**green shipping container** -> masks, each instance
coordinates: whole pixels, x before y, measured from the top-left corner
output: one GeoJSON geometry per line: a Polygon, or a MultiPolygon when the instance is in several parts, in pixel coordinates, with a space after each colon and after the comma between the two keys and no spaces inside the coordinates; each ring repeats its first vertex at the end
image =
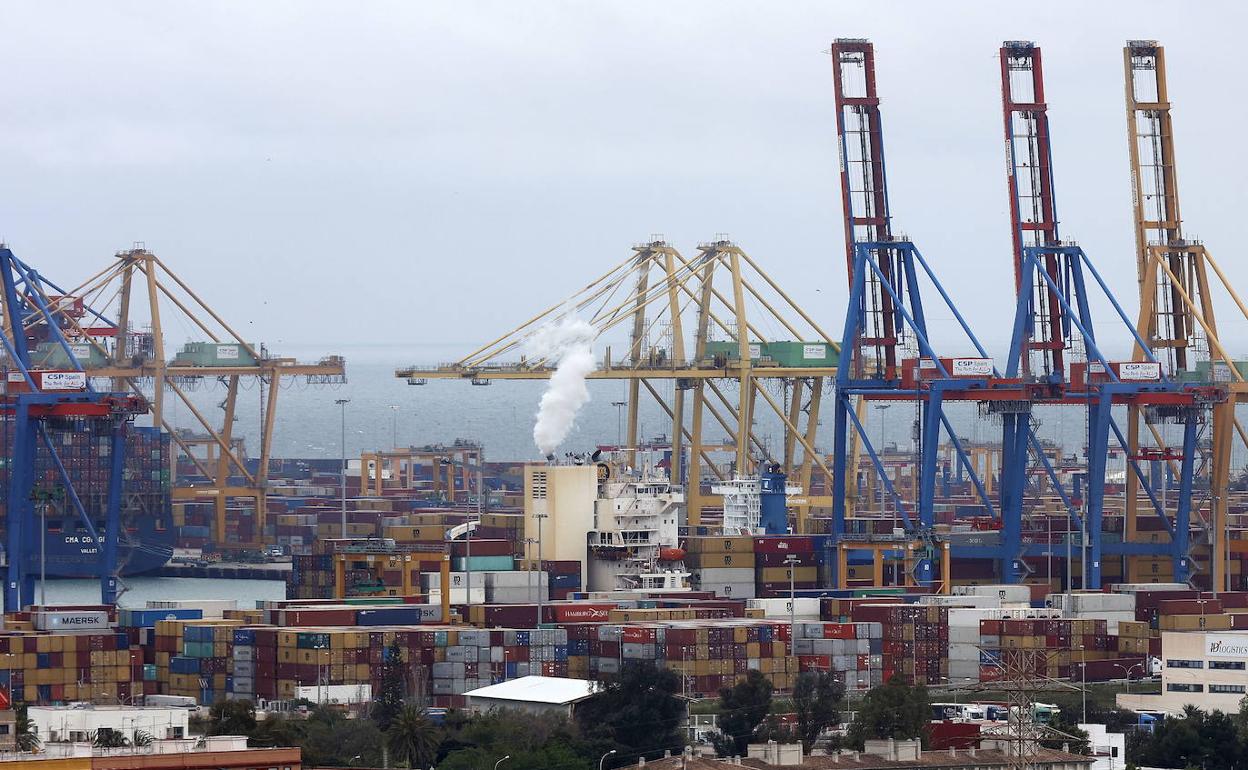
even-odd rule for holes
{"type": "Polygon", "coordinates": [[[453,567],[454,571],[464,571],[468,569],[475,571],[506,571],[514,569],[513,556],[473,556],[471,557],[455,557],[453,567]]]}
{"type": "MultiPolygon", "coordinates": [[[[72,369],[76,367],[71,363],[69,355],[59,342],[40,342],[32,353],[32,360],[35,365],[51,369],[72,369]]],[[[71,343],[69,347],[78,363],[83,369],[91,369],[103,367],[107,364],[105,353],[93,345],[86,343],[71,343]]]]}
{"type": "Polygon", "coordinates": [[[784,367],[830,367],[838,364],[839,346],[823,342],[777,341],[762,344],[763,355],[784,367]]]}
{"type": "MultiPolygon", "coordinates": [[[[251,354],[246,346],[234,343],[190,342],[174,357],[173,364],[187,366],[251,366],[257,363],[255,356],[251,354]]],[[[255,349],[254,343],[250,348],[255,349]]]]}
{"type": "MultiPolygon", "coordinates": [[[[739,347],[736,341],[707,341],[705,349],[705,358],[712,359],[722,356],[731,361],[739,360],[739,347]]],[[[756,362],[762,357],[762,344],[757,342],[751,342],[750,347],[752,361],[756,362]]]]}

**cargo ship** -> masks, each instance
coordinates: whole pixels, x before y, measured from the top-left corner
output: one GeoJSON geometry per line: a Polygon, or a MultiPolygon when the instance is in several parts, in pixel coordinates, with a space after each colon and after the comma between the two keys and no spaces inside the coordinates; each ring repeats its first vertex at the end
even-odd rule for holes
{"type": "MultiPolygon", "coordinates": [[[[118,574],[122,576],[145,574],[161,568],[173,557],[174,533],[171,504],[170,435],[152,427],[131,427],[127,433],[121,517],[123,527],[119,537],[118,574]]],[[[103,539],[110,464],[110,435],[93,431],[89,422],[68,421],[48,433],[99,538],[103,539]]],[[[91,534],[72,505],[64,499],[49,503],[43,513],[46,524],[43,555],[47,577],[68,578],[97,578],[101,543],[91,534]]],[[[48,488],[62,487],[61,479],[46,448],[40,445],[36,454],[36,486],[48,488]]],[[[9,420],[0,420],[0,433],[11,458],[12,427],[9,420]]],[[[0,469],[0,486],[7,492],[9,468],[7,462],[0,469]]],[[[0,515],[0,548],[6,547],[6,517],[0,515]]],[[[5,507],[4,498],[0,498],[0,511],[5,507]]]]}

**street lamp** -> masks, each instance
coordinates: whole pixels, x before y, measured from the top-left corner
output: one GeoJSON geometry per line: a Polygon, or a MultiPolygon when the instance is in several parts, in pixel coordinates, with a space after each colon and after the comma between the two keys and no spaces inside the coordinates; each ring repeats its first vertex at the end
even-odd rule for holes
{"type": "Polygon", "coordinates": [[[611,756],[617,753],[617,750],[613,749],[603,755],[600,759],[598,766],[599,770],[603,770],[604,764],[607,757],[611,756]]]}
{"type": "Polygon", "coordinates": [[[510,755],[506,755],[498,760],[494,765],[494,770],[498,770],[499,766],[504,762],[510,759],[510,755]]]}
{"type": "Polygon", "coordinates": [[[622,444],[622,408],[627,405],[627,401],[613,401],[611,405],[617,408],[617,451],[622,444]]]}
{"type": "Polygon", "coordinates": [[[1128,667],[1115,663],[1113,666],[1124,671],[1126,693],[1129,694],[1130,692],[1131,671],[1137,668],[1141,668],[1141,676],[1143,673],[1143,664],[1139,662],[1128,667]]]}
{"type": "Polygon", "coordinates": [[[341,537],[345,539],[348,535],[347,526],[346,487],[347,466],[345,432],[345,408],[351,399],[342,398],[334,400],[341,408],[341,537]]]}
{"type": "MultiPolygon", "coordinates": [[[[883,463],[883,458],[885,439],[885,424],[884,419],[886,410],[890,408],[891,404],[875,404],[874,407],[879,412],[880,420],[880,441],[878,453],[880,457],[881,466],[883,463]]],[[[879,499],[880,509],[882,513],[885,505],[884,479],[882,477],[879,485],[879,499]]],[[[896,520],[894,520],[894,528],[896,528],[896,520]]]]}
{"type": "Polygon", "coordinates": [[[800,562],[800,558],[795,554],[790,553],[784,560],[784,564],[788,567],[790,579],[790,601],[789,605],[790,613],[790,650],[792,651],[796,639],[795,618],[795,571],[796,567],[800,562]]]}

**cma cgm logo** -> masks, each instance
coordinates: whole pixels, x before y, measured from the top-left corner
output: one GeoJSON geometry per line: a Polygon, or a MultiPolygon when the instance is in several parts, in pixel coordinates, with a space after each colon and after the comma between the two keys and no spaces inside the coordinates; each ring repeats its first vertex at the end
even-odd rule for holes
{"type": "Polygon", "coordinates": [[[1240,644],[1230,643],[1220,639],[1215,641],[1210,642],[1208,646],[1208,653],[1212,655],[1239,655],[1244,656],[1248,655],[1248,644],[1240,644]]]}

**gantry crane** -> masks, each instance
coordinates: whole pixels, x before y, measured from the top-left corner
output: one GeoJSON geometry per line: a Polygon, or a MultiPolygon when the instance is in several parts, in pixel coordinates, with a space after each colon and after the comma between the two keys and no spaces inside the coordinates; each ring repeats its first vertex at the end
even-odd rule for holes
{"type": "MultiPolygon", "coordinates": [[[[1024,408],[1004,416],[1002,508],[1007,521],[1025,516],[1022,494],[1030,448],[1038,451],[1030,424],[1033,406],[1078,404],[1087,410],[1088,438],[1086,522],[1081,517],[1056,476],[1050,476],[1070,515],[1088,541],[1083,587],[1100,588],[1103,557],[1110,555],[1164,555],[1172,559],[1176,580],[1186,580],[1189,568],[1189,535],[1197,436],[1211,405],[1225,397],[1219,389],[1183,382],[1162,369],[1150,346],[1139,334],[1083,249],[1059,236],[1047,107],[1045,100],[1040,48],[1028,41],[1007,41],[1000,50],[1004,123],[1017,296],[1016,316],[1006,377],[1021,377],[1029,392],[1024,408]],[[1152,424],[1172,423],[1182,427],[1182,449],[1174,454],[1181,485],[1172,509],[1150,493],[1153,513],[1160,518],[1169,535],[1165,542],[1108,542],[1102,538],[1106,474],[1111,431],[1128,454],[1128,478],[1145,479],[1138,451],[1133,453],[1112,415],[1113,405],[1126,405],[1135,413],[1143,412],[1152,424]],[[1136,336],[1137,362],[1111,362],[1098,346],[1091,308],[1095,296],[1109,301],[1123,326],[1136,336]]],[[[1159,449],[1167,448],[1156,431],[1159,449]]]]}
{"type": "MultiPolygon", "coordinates": [[[[1240,364],[1233,360],[1219,338],[1213,290],[1219,283],[1247,321],[1248,310],[1204,244],[1183,235],[1164,48],[1153,40],[1129,41],[1124,48],[1125,91],[1140,304],[1137,333],[1149,346],[1162,352],[1168,369],[1175,376],[1217,381],[1229,391],[1231,397],[1213,408],[1209,471],[1209,502],[1200,508],[1202,530],[1209,553],[1211,589],[1229,591],[1227,498],[1234,435],[1248,446],[1248,436],[1234,414],[1236,404],[1248,402],[1248,383],[1240,364]],[[1211,284],[1208,268],[1212,269],[1219,282],[1211,284]]],[[[1136,533],[1135,511],[1140,485],[1130,478],[1127,490],[1127,533],[1136,533]]],[[[1139,445],[1139,416],[1134,410],[1130,416],[1129,437],[1133,448],[1139,445]]],[[[1136,360],[1142,357],[1141,347],[1136,348],[1136,360]]]]}
{"type": "Polygon", "coordinates": [[[806,531],[811,508],[829,506],[826,496],[810,495],[815,469],[830,479],[832,470],[816,448],[819,406],[826,384],[835,374],[836,343],[744,250],[723,236],[701,245],[691,260],[659,237],[635,246],[629,257],[567,299],[552,306],[453,363],[432,367],[416,366],[399,369],[395,375],[417,385],[432,379],[458,379],[483,384],[496,380],[545,380],[555,371],[554,361],[526,357],[527,343],[539,329],[571,317],[588,321],[600,343],[614,330],[627,332],[624,354],[614,359],[610,345],[605,347],[600,366],[588,376],[595,380],[621,380],[627,384],[626,453],[628,464],[636,465],[642,403],[653,398],[671,422],[672,481],[685,484],[689,524],[701,524],[703,511],[717,506],[717,496],[702,492],[700,483],[709,476],[721,481],[755,473],[758,465],[775,462],[799,481],[807,495],[792,501],[796,531],[806,531]],[[762,401],[784,426],[783,452],[773,454],[754,429],[754,416],[762,401]],[[731,463],[716,462],[717,448],[731,451],[731,463]],[[721,445],[709,439],[713,430],[726,436],[721,445]]]}
{"type": "MultiPolygon", "coordinates": [[[[940,579],[947,589],[951,579],[948,567],[949,544],[935,539],[935,499],[939,482],[938,463],[946,438],[954,456],[954,464],[972,480],[981,504],[991,512],[996,508],[944,411],[945,402],[1009,396],[994,389],[999,378],[988,356],[926,260],[911,241],[892,233],[882,127],[871,42],[860,39],[837,39],[832,45],[842,201],[850,290],[836,379],[833,492],[833,532],[841,552],[837,572],[838,584],[845,585],[846,550],[871,550],[877,568],[883,551],[919,552],[908,580],[929,586],[937,581],[937,559],[945,565],[940,579]],[[862,422],[860,400],[914,402],[919,408],[919,458],[915,500],[906,502],[898,493],[862,422]],[[849,532],[850,506],[849,486],[857,483],[856,445],[866,449],[871,469],[904,520],[904,534],[889,539],[849,532]],[[974,357],[957,358],[938,354],[929,339],[921,285],[928,284],[955,318],[965,338],[961,344],[974,347],[974,357]]],[[[1018,542],[1018,532],[1006,532],[1008,542],[1018,542]]]]}
{"type": "Polygon", "coordinates": [[[174,484],[174,501],[212,501],[214,508],[213,540],[222,549],[256,547],[265,532],[267,475],[282,378],[301,377],[313,385],[345,381],[345,361],[334,355],[313,363],[300,363],[290,358],[277,357],[243,338],[158,256],[140,246],[116,254],[115,260],[72,289],[59,292],[86,309],[81,320],[61,307],[54,309],[48,322],[57,325],[74,345],[84,370],[93,378],[110,378],[114,390],[149,395],[151,423],[164,429],[205,481],[174,484]],[[249,470],[233,433],[242,381],[250,377],[261,384],[263,404],[260,423],[260,456],[256,471],[249,470]],[[187,396],[190,385],[210,376],[226,387],[220,428],[187,396]],[[208,343],[191,343],[172,358],[165,349],[165,327],[175,318],[205,335],[208,343]],[[228,538],[227,503],[242,499],[254,504],[254,525],[248,537],[228,538]],[[192,441],[170,424],[166,398],[170,393],[193,417],[207,437],[192,441]],[[204,460],[194,449],[208,440],[216,447],[215,462],[204,460]],[[136,330],[138,317],[151,327],[146,331],[136,330]]]}
{"type": "Polygon", "coordinates": [[[91,538],[100,548],[98,564],[102,603],[113,604],[117,595],[118,542],[121,535],[121,512],[127,429],[136,414],[146,412],[146,400],[131,393],[98,391],[92,386],[67,337],[61,332],[55,316],[67,312],[64,295],[6,247],[0,247],[0,275],[3,285],[4,332],[0,337],[4,347],[7,389],[3,399],[4,418],[12,424],[13,443],[6,501],[7,567],[4,600],[6,609],[17,610],[34,603],[34,581],[40,570],[40,556],[47,533],[36,514],[35,502],[46,505],[53,496],[72,508],[91,538]],[[96,530],[96,517],[88,510],[52,438],[57,430],[87,430],[109,437],[109,471],[102,533],[96,530]],[[63,354],[66,365],[53,370],[40,369],[34,364],[28,329],[40,325],[49,329],[48,343],[63,354]],[[41,489],[36,474],[40,466],[55,479],[52,489],[41,489]]]}

